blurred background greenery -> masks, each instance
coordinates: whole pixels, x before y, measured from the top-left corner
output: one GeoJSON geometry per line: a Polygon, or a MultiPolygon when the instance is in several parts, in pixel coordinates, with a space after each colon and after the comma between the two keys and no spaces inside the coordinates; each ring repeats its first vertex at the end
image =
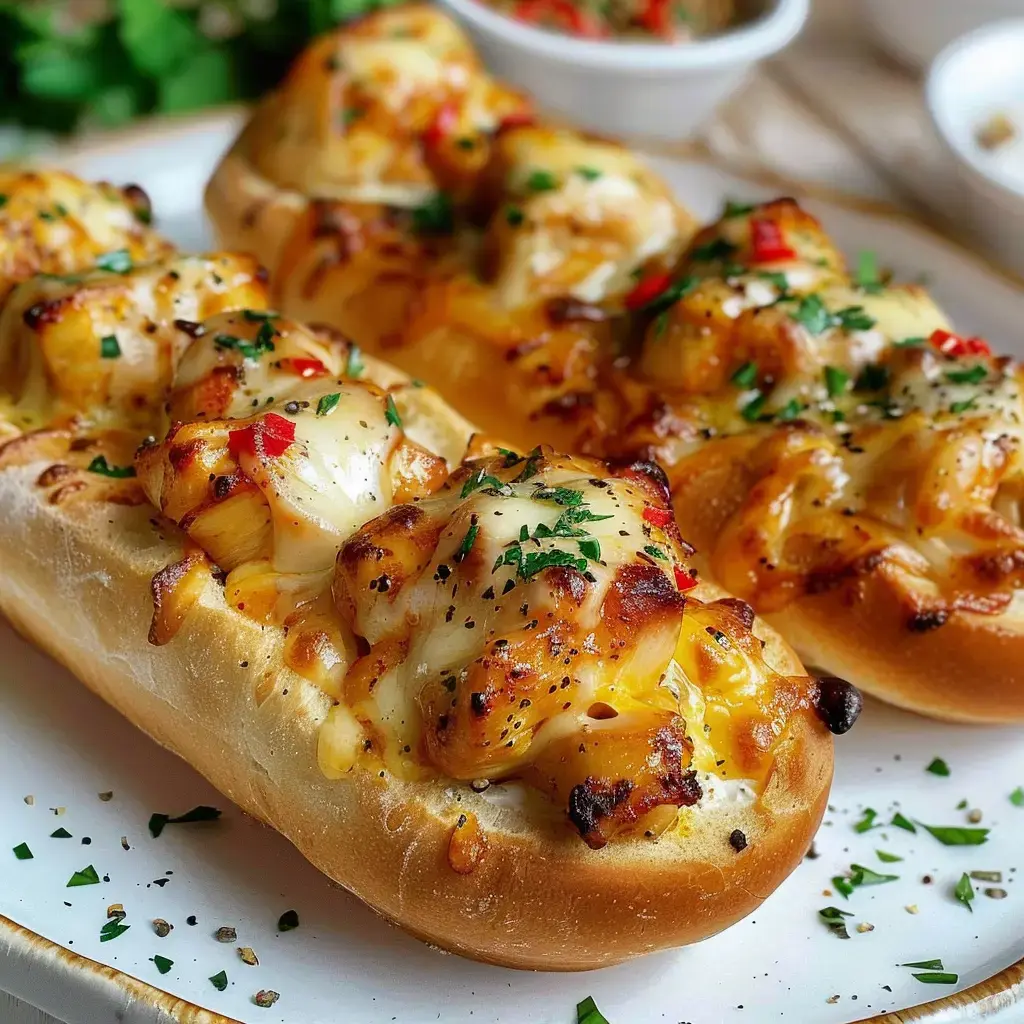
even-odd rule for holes
{"type": "Polygon", "coordinates": [[[7,148],[28,129],[60,134],[82,129],[113,127],[145,114],[183,112],[258,95],[276,82],[306,40],[334,25],[397,0],[20,0],[0,0],[0,125],[7,125],[7,148]]]}

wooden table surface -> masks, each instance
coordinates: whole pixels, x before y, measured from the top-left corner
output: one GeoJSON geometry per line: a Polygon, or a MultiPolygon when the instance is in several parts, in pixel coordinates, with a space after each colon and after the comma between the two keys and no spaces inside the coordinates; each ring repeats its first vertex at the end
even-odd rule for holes
{"type": "MultiPolygon", "coordinates": [[[[818,183],[840,191],[882,199],[898,204],[956,235],[967,234],[948,212],[955,209],[953,176],[925,115],[920,78],[897,66],[873,49],[859,16],[859,4],[853,0],[814,0],[813,16],[805,31],[786,53],[763,66],[705,130],[701,139],[711,152],[739,168],[769,170],[782,177],[818,183]]],[[[0,991],[0,1023],[5,1024],[60,1024],[54,1019],[0,991]]]]}

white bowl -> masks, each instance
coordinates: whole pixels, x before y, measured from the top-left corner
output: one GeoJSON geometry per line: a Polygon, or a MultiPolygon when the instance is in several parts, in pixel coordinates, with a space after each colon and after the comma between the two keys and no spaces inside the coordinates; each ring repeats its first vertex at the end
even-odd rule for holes
{"type": "Polygon", "coordinates": [[[926,68],[944,47],[962,35],[990,22],[1024,14],[1024,0],[861,0],[865,22],[878,45],[898,61],[918,69],[926,68]]]}
{"type": "Polygon", "coordinates": [[[590,130],[611,135],[679,140],[690,136],[725,98],[735,91],[755,63],[781,49],[797,35],[807,18],[810,0],[767,0],[765,13],[748,24],[710,38],[684,43],[624,43],[584,40],[539,29],[504,16],[478,0],[440,0],[466,25],[490,70],[531,93],[543,108],[590,130]]]}
{"type": "Polygon", "coordinates": [[[951,154],[964,186],[965,209],[950,212],[969,215],[969,228],[989,249],[1024,272],[1024,141],[1018,139],[1011,150],[985,151],[976,140],[976,133],[994,114],[1013,111],[1020,130],[1024,132],[1024,17],[987,25],[950,44],[933,62],[925,86],[927,106],[935,128],[951,154]]]}

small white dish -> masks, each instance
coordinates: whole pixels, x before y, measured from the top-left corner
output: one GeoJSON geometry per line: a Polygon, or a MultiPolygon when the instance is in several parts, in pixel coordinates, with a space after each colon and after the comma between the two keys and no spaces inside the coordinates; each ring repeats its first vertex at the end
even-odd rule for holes
{"type": "Polygon", "coordinates": [[[951,154],[964,186],[965,209],[954,213],[967,215],[972,233],[993,252],[1024,273],[1024,18],[1000,21],[976,30],[948,46],[935,60],[928,74],[925,91],[928,110],[937,132],[951,154]],[[993,116],[1008,114],[1017,126],[1017,139],[989,151],[978,142],[977,133],[993,116]]]}
{"type": "Polygon", "coordinates": [[[949,43],[968,32],[993,21],[1020,15],[1024,10],[1021,0],[860,0],[864,19],[876,43],[897,61],[917,69],[924,69],[949,43]]]}
{"type": "Polygon", "coordinates": [[[467,27],[488,68],[498,76],[528,90],[545,110],[558,114],[591,131],[623,137],[677,140],[688,138],[725,98],[734,92],[757,62],[783,49],[798,33],[808,17],[809,0],[766,0],[764,12],[754,20],[716,36],[678,44],[584,40],[536,28],[499,13],[477,0],[440,0],[467,27]]]}

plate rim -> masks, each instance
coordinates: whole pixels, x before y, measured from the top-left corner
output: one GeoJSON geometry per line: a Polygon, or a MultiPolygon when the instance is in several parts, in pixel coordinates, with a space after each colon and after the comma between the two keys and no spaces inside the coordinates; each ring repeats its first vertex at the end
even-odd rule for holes
{"type": "MultiPolygon", "coordinates": [[[[643,146],[643,154],[664,158],[697,161],[756,184],[831,204],[847,210],[894,221],[924,236],[930,244],[940,246],[1024,292],[1024,277],[991,257],[975,251],[967,243],[917,211],[908,211],[887,200],[861,196],[716,156],[704,142],[643,146]]],[[[114,1008],[129,1001],[153,1011],[152,1021],[180,1024],[241,1024],[238,1020],[183,1000],[117,969],[109,967],[55,943],[0,914],[0,935],[5,959],[12,957],[51,972],[79,975],[114,1008]]],[[[958,1016],[942,1018],[951,1022],[983,1019],[1013,1006],[1024,1006],[1024,958],[988,978],[959,992],[908,1008],[860,1019],[854,1024],[903,1024],[934,1020],[952,1011],[958,1016]]],[[[190,134],[205,127],[226,128],[251,108],[244,104],[232,104],[189,115],[148,117],[124,128],[103,132],[86,140],[75,140],[60,145],[40,156],[39,164],[62,166],[95,157],[127,145],[137,145],[154,133],[190,134]]],[[[34,1006],[25,996],[14,996],[34,1006]]]]}

